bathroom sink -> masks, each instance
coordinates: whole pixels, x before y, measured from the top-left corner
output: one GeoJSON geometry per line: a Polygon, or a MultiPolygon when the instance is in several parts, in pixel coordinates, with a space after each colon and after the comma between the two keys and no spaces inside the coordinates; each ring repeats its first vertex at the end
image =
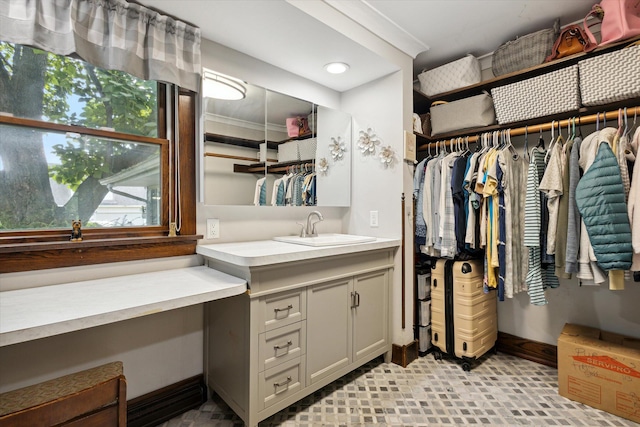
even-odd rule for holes
{"type": "Polygon", "coordinates": [[[326,233],[313,237],[288,236],[274,237],[273,240],[283,242],[310,246],[327,246],[342,245],[362,243],[376,241],[375,237],[341,234],[326,233]]]}

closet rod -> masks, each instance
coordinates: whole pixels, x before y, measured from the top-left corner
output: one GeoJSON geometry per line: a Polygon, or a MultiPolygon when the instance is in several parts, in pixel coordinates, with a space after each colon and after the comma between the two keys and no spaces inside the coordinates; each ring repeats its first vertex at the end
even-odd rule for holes
{"type": "MultiPolygon", "coordinates": [[[[214,153],[206,152],[208,153],[204,153],[205,157],[215,157],[231,159],[239,160],[250,161],[256,162],[258,159],[250,157],[239,156],[222,154],[214,153]]],[[[272,162],[277,162],[277,159],[269,159],[268,157],[267,161],[272,162]]]]}
{"type": "MultiPolygon", "coordinates": [[[[544,123],[536,125],[514,128],[504,127],[503,130],[511,129],[511,136],[515,136],[524,135],[526,131],[530,134],[537,132],[550,130],[553,124],[554,127],[560,126],[566,128],[574,118],[544,123]]],[[[619,110],[624,110],[624,108],[617,110],[583,116],[576,116],[576,124],[580,125],[593,124],[597,122],[599,116],[601,120],[617,120],[619,110]]],[[[434,147],[441,144],[450,145],[455,144],[458,137],[454,137],[421,145],[418,150],[422,151],[430,147],[434,147]]],[[[627,117],[635,115],[640,115],[640,107],[627,107],[627,117]]],[[[468,136],[468,143],[478,142],[478,135],[468,136]]],[[[466,140],[466,136],[461,137],[466,140]]],[[[485,133],[480,131],[480,134],[485,133]]]]}

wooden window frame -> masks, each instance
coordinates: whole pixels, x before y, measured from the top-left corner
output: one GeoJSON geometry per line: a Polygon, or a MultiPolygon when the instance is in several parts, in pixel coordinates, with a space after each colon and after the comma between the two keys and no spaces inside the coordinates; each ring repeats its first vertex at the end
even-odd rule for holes
{"type": "MultiPolygon", "coordinates": [[[[169,185],[163,185],[161,222],[160,226],[83,229],[83,241],[73,243],[69,238],[71,230],[0,231],[0,274],[5,273],[148,259],[195,254],[196,241],[203,237],[196,234],[196,117],[197,93],[184,89],[179,89],[176,102],[174,92],[165,90],[166,85],[159,85],[158,98],[158,123],[162,138],[151,138],[74,126],[63,125],[9,117],[0,117],[1,123],[75,132],[87,135],[115,137],[119,139],[137,142],[161,142],[161,182],[168,182],[171,175],[171,198],[179,193],[180,219],[180,234],[169,238],[169,185]],[[171,115],[178,114],[179,165],[175,164],[175,137],[165,138],[166,120],[174,120],[176,117],[166,117],[166,99],[178,108],[171,115]],[[181,171],[179,180],[175,179],[177,170],[181,171]],[[171,154],[169,147],[174,149],[171,154]]],[[[171,218],[177,218],[176,203],[172,203],[171,218]]]]}

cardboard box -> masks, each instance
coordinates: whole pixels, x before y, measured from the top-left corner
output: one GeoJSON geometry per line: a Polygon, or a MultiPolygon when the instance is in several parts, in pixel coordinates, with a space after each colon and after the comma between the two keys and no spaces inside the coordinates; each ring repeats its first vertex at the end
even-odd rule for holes
{"type": "Polygon", "coordinates": [[[640,339],[628,337],[585,326],[566,324],[558,340],[558,372],[559,394],[568,398],[631,420],[640,423],[640,339]]]}

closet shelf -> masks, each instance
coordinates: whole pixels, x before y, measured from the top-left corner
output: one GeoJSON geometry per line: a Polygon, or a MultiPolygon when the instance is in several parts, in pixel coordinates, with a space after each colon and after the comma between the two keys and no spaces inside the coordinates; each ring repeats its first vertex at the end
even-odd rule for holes
{"type": "Polygon", "coordinates": [[[288,168],[292,166],[304,165],[308,165],[315,166],[315,159],[309,159],[307,160],[303,160],[297,161],[276,163],[271,165],[265,165],[265,163],[256,163],[248,165],[244,165],[234,164],[234,172],[237,173],[264,174],[262,173],[277,173],[281,174],[287,171],[287,167],[288,168]]]}
{"type": "MultiPolygon", "coordinates": [[[[229,159],[237,160],[250,161],[255,161],[256,159],[252,157],[240,156],[224,154],[208,152],[204,153],[205,158],[206,157],[213,157],[229,159]]],[[[268,162],[277,162],[277,159],[266,158],[268,162]]]]}
{"type": "Polygon", "coordinates": [[[640,40],[640,36],[626,40],[600,47],[588,53],[581,53],[549,62],[483,81],[479,83],[447,92],[430,97],[419,90],[414,89],[414,112],[422,114],[428,111],[428,109],[433,101],[451,101],[468,97],[479,93],[483,91],[489,91],[493,88],[509,84],[570,66],[587,57],[592,57],[618,50],[636,41],[640,40]]]}
{"type": "Polygon", "coordinates": [[[417,139],[418,146],[454,138],[476,135],[482,133],[505,129],[522,128],[546,123],[550,123],[554,120],[561,120],[576,117],[582,118],[586,115],[622,108],[634,107],[640,104],[638,99],[631,99],[623,101],[595,107],[583,107],[578,110],[569,111],[548,116],[540,117],[523,121],[509,123],[500,125],[498,124],[476,128],[465,129],[433,136],[428,136],[414,131],[417,139]]]}
{"type": "MultiPolygon", "coordinates": [[[[489,132],[496,130],[511,129],[511,136],[524,135],[526,131],[531,134],[542,131],[550,130],[552,125],[566,128],[569,124],[570,120],[575,117],[577,119],[576,124],[584,125],[596,123],[598,119],[598,113],[601,113],[600,120],[617,120],[618,114],[618,108],[614,107],[614,110],[605,112],[602,108],[598,109],[591,108],[596,112],[589,115],[582,115],[578,116],[569,114],[563,121],[559,115],[554,115],[552,119],[548,118],[540,123],[529,123],[531,121],[515,123],[505,126],[490,126],[477,129],[473,134],[479,134],[489,132]]],[[[640,104],[638,106],[627,108],[627,117],[640,114],[640,104]]],[[[435,140],[418,147],[418,151],[423,151],[436,144],[435,140]]],[[[443,142],[449,145],[451,139],[454,139],[460,136],[448,137],[437,138],[437,142],[443,142]]],[[[469,143],[476,142],[478,138],[477,135],[469,136],[469,143]]],[[[611,105],[607,105],[607,110],[611,110],[611,105]]],[[[472,135],[472,133],[468,133],[464,135],[472,135]]]]}
{"type": "MultiPolygon", "coordinates": [[[[264,140],[254,140],[223,135],[211,133],[205,133],[204,137],[205,142],[211,142],[220,143],[237,146],[256,149],[259,150],[261,144],[265,142],[264,140]]],[[[277,149],[279,142],[271,141],[267,141],[267,148],[272,149],[277,149]]]]}

